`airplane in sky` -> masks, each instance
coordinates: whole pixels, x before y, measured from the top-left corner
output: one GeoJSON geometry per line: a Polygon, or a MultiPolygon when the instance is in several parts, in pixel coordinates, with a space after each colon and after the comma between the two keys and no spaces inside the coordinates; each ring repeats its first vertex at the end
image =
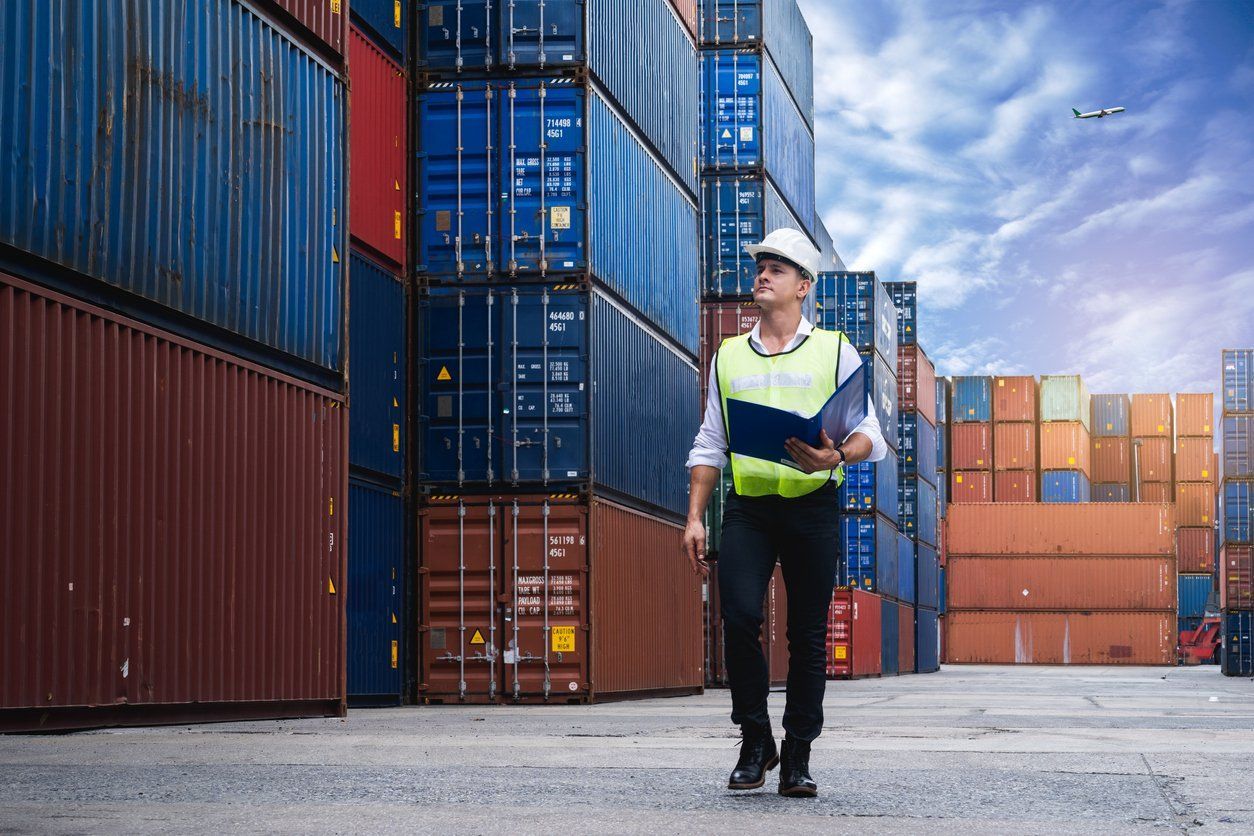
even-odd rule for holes
{"type": "Polygon", "coordinates": [[[1096,111],[1084,113],[1080,113],[1077,109],[1073,108],[1074,118],[1084,119],[1091,118],[1100,118],[1125,111],[1125,107],[1115,107],[1113,108],[1106,108],[1096,111]]]}

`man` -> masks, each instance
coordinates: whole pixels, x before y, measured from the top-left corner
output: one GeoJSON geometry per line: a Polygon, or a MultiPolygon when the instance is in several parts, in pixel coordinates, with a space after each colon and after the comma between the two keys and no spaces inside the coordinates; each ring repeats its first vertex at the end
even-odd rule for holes
{"type": "MultiPolygon", "coordinates": [[[[786,448],[798,467],[732,454],[733,487],[725,503],[718,576],[727,670],[732,698],[732,720],[742,727],[741,754],[727,786],[731,789],[754,789],[764,785],[766,772],[780,765],[779,794],[813,798],[818,790],[809,773],[810,744],[822,731],[828,613],[839,560],[837,489],[846,464],[883,459],[887,449],[869,396],[866,417],[847,438],[835,440],[822,433],[819,448],[791,438],[786,448]],[[777,752],[767,708],[769,670],[760,644],[764,597],[778,558],[787,591],[789,663],[783,745],[777,752]]],[[[802,317],[802,305],[816,277],[820,255],[804,234],[790,228],[772,231],[759,245],[746,247],[758,265],[752,294],[762,317],[750,333],[725,340],[714,357],[704,419],[689,457],[690,502],[683,544],[695,571],[701,571],[706,538],[703,515],[729,453],[724,418],[727,400],[744,399],[803,414],[813,415],[861,363],[860,355],[842,334],[816,328],[802,317]]]]}

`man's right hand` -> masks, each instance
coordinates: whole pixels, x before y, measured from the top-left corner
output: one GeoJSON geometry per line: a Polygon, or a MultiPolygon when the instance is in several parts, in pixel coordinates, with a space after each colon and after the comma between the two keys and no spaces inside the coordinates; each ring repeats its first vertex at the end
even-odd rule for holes
{"type": "Polygon", "coordinates": [[[689,520],[687,524],[683,536],[683,547],[695,574],[708,575],[708,564],[704,561],[706,542],[706,529],[701,520],[689,520]]]}

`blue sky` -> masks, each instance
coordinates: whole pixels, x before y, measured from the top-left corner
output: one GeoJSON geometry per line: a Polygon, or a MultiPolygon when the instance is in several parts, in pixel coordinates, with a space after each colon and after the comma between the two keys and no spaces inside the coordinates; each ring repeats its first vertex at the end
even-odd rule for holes
{"type": "Polygon", "coordinates": [[[969,1],[800,0],[814,36],[818,208],[849,269],[875,269],[881,278],[919,281],[920,341],[943,374],[1080,372],[1093,392],[1219,391],[1219,348],[1254,345],[1254,4],[1243,2],[994,3],[969,1]],[[1099,120],[1072,120],[1071,109],[1123,105],[1128,112],[1099,120]]]}

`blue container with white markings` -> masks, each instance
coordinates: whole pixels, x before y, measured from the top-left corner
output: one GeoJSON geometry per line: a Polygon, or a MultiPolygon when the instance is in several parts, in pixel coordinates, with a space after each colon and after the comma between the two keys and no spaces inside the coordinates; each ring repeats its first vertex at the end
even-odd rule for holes
{"type": "Polygon", "coordinates": [[[1227,415],[1222,418],[1222,473],[1225,478],[1242,479],[1254,479],[1254,414],[1227,415]]]}
{"type": "Polygon", "coordinates": [[[744,173],[721,175],[708,175],[702,178],[703,209],[702,214],[704,266],[701,291],[709,298],[728,296],[744,296],[751,293],[756,272],[755,260],[745,251],[745,245],[758,243],[771,231],[781,228],[803,229],[803,223],[788,206],[772,182],[761,174],[744,173]]]}
{"type": "Polygon", "coordinates": [[[1090,501],[1091,489],[1089,478],[1083,472],[1074,470],[1054,470],[1041,472],[1041,501],[1052,503],[1085,503],[1090,501]]]}
{"type": "Polygon", "coordinates": [[[840,330],[862,352],[874,350],[893,370],[897,369],[897,348],[896,311],[889,293],[873,272],[832,271],[820,274],[812,290],[816,303],[816,324],[829,330],[840,330]]]}
{"type": "Polygon", "coordinates": [[[917,344],[917,282],[910,282],[890,282],[884,283],[897,310],[898,342],[903,345],[917,344]]]}
{"type": "Polygon", "coordinates": [[[840,575],[840,585],[858,588],[887,595],[894,595],[898,583],[897,562],[897,527],[882,515],[844,514],[840,520],[840,529],[843,571],[840,575]]]}
{"type": "Polygon", "coordinates": [[[965,422],[990,422],[992,418],[991,397],[991,378],[984,376],[957,376],[952,378],[952,399],[951,420],[956,423],[965,422]]]}
{"type": "Polygon", "coordinates": [[[1178,616],[1183,617],[1199,617],[1205,615],[1206,605],[1212,591],[1213,579],[1211,574],[1197,575],[1180,574],[1178,578],[1178,616]]]}
{"type": "Polygon", "coordinates": [[[1092,394],[1090,398],[1091,420],[1091,432],[1094,437],[1125,437],[1130,435],[1130,397],[1126,394],[1092,394]]]}
{"type": "Polygon", "coordinates": [[[899,480],[899,523],[903,532],[922,543],[935,546],[937,542],[938,516],[938,496],[936,487],[916,476],[902,476],[899,480]]]}
{"type": "Polygon", "coordinates": [[[1222,484],[1220,518],[1222,523],[1221,538],[1223,542],[1246,544],[1251,543],[1251,506],[1254,495],[1254,481],[1246,480],[1226,480],[1222,484]]]}
{"type": "Polygon", "coordinates": [[[898,449],[897,416],[897,381],[892,369],[878,353],[859,351],[864,364],[870,364],[866,382],[867,394],[872,400],[883,436],[888,446],[894,450],[898,449]]]}
{"type": "Polygon", "coordinates": [[[897,599],[905,603],[914,604],[917,596],[915,558],[914,553],[915,545],[914,540],[902,533],[897,534],[897,579],[896,590],[893,594],[897,599]]]}
{"type": "Polygon", "coordinates": [[[351,255],[350,315],[349,436],[349,461],[352,466],[365,469],[380,476],[398,480],[404,477],[406,421],[406,294],[402,280],[355,252],[351,255]]]}
{"type": "Polygon", "coordinates": [[[938,613],[934,610],[925,609],[920,606],[915,613],[915,627],[916,631],[915,644],[915,673],[921,673],[935,672],[939,670],[939,626],[938,613]]]}
{"type": "Polygon", "coordinates": [[[1222,671],[1226,676],[1254,676],[1254,612],[1246,611],[1226,612],[1223,617],[1223,638],[1222,671]]]}
{"type": "Polygon", "coordinates": [[[349,697],[359,704],[395,704],[401,702],[403,661],[401,651],[401,625],[407,623],[404,616],[405,516],[404,500],[398,491],[353,478],[349,484],[348,533],[347,620],[348,624],[347,687],[349,697]]]}
{"type": "Polygon", "coordinates": [[[935,610],[938,606],[940,598],[939,583],[940,570],[937,549],[924,543],[916,543],[915,548],[916,582],[917,606],[923,608],[929,608],[935,610]]]}
{"type": "Polygon", "coordinates": [[[1091,502],[1130,502],[1130,485],[1126,483],[1092,483],[1090,488],[1091,502]]]}
{"type": "Polygon", "coordinates": [[[880,462],[863,461],[846,467],[844,481],[838,490],[839,501],[842,509],[849,512],[870,514],[878,512],[895,523],[897,519],[898,469],[897,454],[890,449],[880,462]]]}
{"type": "Polygon", "coordinates": [[[916,476],[926,481],[935,483],[937,470],[936,452],[937,446],[937,429],[916,411],[901,411],[898,416],[899,454],[900,470],[903,476],[916,476]]]}
{"type": "Polygon", "coordinates": [[[1254,412],[1254,349],[1225,349],[1222,353],[1223,396],[1223,412],[1254,412]]]}

